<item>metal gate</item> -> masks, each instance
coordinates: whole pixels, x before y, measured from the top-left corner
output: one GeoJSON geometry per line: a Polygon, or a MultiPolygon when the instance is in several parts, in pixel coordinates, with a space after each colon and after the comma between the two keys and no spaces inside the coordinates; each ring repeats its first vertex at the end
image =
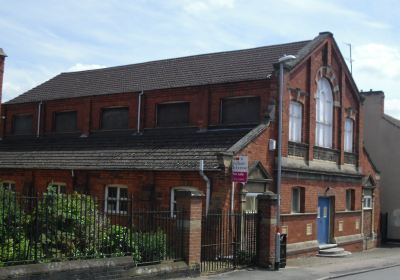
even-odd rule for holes
{"type": "Polygon", "coordinates": [[[201,254],[201,272],[217,272],[234,269],[238,267],[253,265],[256,261],[257,247],[257,233],[258,217],[257,213],[213,213],[202,217],[202,231],[201,254]]]}

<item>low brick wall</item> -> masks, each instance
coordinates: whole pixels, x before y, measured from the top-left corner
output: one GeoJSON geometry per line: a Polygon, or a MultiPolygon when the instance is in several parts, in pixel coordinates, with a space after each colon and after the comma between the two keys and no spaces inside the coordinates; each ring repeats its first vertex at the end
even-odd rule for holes
{"type": "Polygon", "coordinates": [[[83,280],[120,279],[163,279],[186,276],[195,276],[199,275],[199,271],[198,267],[188,267],[185,262],[167,262],[154,265],[135,267],[132,261],[131,257],[117,257],[113,258],[90,260],[82,260],[62,262],[58,262],[43,264],[36,264],[24,265],[5,267],[0,269],[0,280],[7,279],[30,280],[55,280],[76,279],[83,280]]]}

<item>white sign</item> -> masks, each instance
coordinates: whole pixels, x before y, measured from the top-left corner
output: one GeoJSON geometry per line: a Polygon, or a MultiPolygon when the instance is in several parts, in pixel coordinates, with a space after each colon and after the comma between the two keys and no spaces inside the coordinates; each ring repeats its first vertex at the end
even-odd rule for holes
{"type": "Polygon", "coordinates": [[[241,183],[245,183],[247,182],[248,174],[248,157],[246,156],[235,156],[232,161],[232,181],[235,182],[241,183]]]}

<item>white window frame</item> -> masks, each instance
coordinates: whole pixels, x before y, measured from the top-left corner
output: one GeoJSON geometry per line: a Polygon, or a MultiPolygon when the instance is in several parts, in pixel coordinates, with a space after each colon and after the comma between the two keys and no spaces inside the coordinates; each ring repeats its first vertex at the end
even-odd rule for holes
{"type": "Polygon", "coordinates": [[[372,190],[370,189],[364,189],[363,192],[363,209],[372,209],[373,207],[372,202],[373,204],[372,197],[372,190]]]}
{"type": "Polygon", "coordinates": [[[120,196],[121,192],[121,189],[127,189],[129,188],[125,185],[111,184],[113,185],[107,185],[105,191],[105,202],[104,200],[105,206],[105,212],[109,214],[126,214],[129,212],[127,211],[121,211],[120,208],[120,202],[123,201],[128,201],[128,196],[126,197],[122,197],[120,196]],[[109,191],[109,188],[116,188],[117,190],[117,197],[110,198],[108,195],[109,191]],[[108,202],[111,201],[116,201],[116,211],[108,209],[108,202]]]}
{"type": "Polygon", "coordinates": [[[245,209],[243,209],[245,213],[256,213],[258,212],[258,208],[257,197],[258,195],[263,194],[258,192],[256,193],[248,192],[250,193],[246,193],[246,196],[245,209]],[[250,200],[251,198],[252,202],[251,203],[253,207],[251,208],[253,209],[248,209],[248,199],[250,200]]]}
{"type": "Polygon", "coordinates": [[[198,192],[198,189],[194,188],[195,187],[183,186],[177,186],[179,187],[175,187],[171,188],[170,195],[170,214],[171,218],[172,218],[176,217],[175,213],[176,203],[175,192],[178,191],[187,191],[198,192]]]}
{"type": "Polygon", "coordinates": [[[53,182],[49,184],[48,187],[55,187],[57,195],[58,194],[65,194],[66,192],[66,183],[60,182],[53,182]],[[64,188],[64,192],[63,190],[64,188]]]}
{"type": "Polygon", "coordinates": [[[350,118],[346,118],[345,122],[344,133],[344,151],[350,153],[354,152],[353,151],[353,144],[354,138],[353,140],[354,134],[354,121],[350,118]]]}
{"type": "Polygon", "coordinates": [[[2,181],[0,185],[1,185],[1,187],[9,191],[15,192],[16,190],[16,186],[15,181],[5,180],[6,181],[2,181]]]}
{"type": "Polygon", "coordinates": [[[317,88],[316,105],[316,121],[315,142],[316,146],[327,148],[332,148],[333,132],[333,96],[331,86],[329,82],[326,78],[321,78],[318,82],[317,88]]]}
{"type": "Polygon", "coordinates": [[[290,101],[289,112],[290,117],[289,118],[289,141],[301,143],[302,139],[302,124],[303,108],[302,104],[296,101],[290,101]]]}

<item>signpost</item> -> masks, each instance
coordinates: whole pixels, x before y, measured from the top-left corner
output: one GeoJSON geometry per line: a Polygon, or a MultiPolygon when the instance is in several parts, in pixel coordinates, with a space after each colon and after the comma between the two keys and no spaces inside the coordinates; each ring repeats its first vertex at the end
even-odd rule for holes
{"type": "Polygon", "coordinates": [[[242,183],[243,185],[247,183],[248,175],[248,157],[246,156],[234,156],[232,162],[232,180],[231,201],[231,212],[235,211],[234,210],[234,199],[235,187],[235,183],[242,183]]]}
{"type": "Polygon", "coordinates": [[[243,184],[247,183],[248,175],[248,157],[246,156],[235,156],[232,161],[232,181],[238,183],[243,183],[243,184]]]}

